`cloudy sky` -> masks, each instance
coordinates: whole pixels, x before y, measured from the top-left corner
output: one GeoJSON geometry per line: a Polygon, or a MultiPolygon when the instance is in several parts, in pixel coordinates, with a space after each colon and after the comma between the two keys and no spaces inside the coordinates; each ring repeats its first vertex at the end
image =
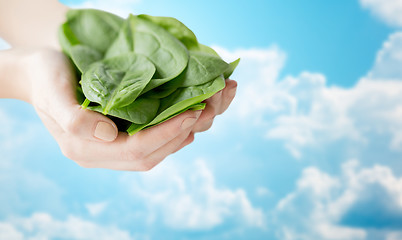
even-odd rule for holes
{"type": "MultiPolygon", "coordinates": [[[[148,173],[122,172],[98,169],[83,169],[62,155],[56,143],[40,121],[32,107],[22,102],[4,99],[0,101],[0,239],[129,239],[139,240],[162,239],[189,239],[360,240],[402,240],[402,0],[347,0],[329,1],[311,0],[303,1],[291,0],[207,1],[119,0],[112,1],[100,0],[87,1],[63,0],[70,7],[88,7],[104,9],[125,16],[129,13],[143,13],[176,17],[190,27],[204,44],[211,45],[228,61],[241,57],[241,63],[233,76],[239,83],[238,94],[228,112],[218,118],[210,131],[197,135],[194,143],[169,158],[148,173]]],[[[0,41],[0,48],[7,48],[7,44],[0,41]]]]}

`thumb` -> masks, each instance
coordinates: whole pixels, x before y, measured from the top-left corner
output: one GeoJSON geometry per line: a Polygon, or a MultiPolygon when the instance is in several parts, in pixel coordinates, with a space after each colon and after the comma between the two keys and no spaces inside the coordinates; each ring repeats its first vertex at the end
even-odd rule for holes
{"type": "Polygon", "coordinates": [[[33,65],[32,72],[28,72],[36,78],[32,85],[31,102],[40,113],[45,116],[45,121],[49,121],[48,126],[56,126],[57,130],[71,135],[80,139],[100,141],[107,142],[114,141],[118,134],[118,130],[114,122],[102,114],[89,110],[82,109],[77,100],[77,92],[76,88],[78,83],[73,67],[67,57],[59,51],[39,52],[39,65],[33,65]],[[46,67],[45,71],[42,67],[46,67]]]}
{"type": "Polygon", "coordinates": [[[105,116],[100,113],[95,112],[87,109],[82,109],[81,105],[71,105],[68,109],[64,109],[64,119],[58,122],[66,132],[81,138],[98,141],[109,142],[114,141],[118,134],[118,130],[115,124],[112,120],[105,116]]]}

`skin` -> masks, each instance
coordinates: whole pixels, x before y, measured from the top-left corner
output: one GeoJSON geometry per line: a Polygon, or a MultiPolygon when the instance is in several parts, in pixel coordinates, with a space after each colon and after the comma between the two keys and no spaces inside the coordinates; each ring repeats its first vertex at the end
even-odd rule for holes
{"type": "Polygon", "coordinates": [[[215,117],[223,112],[228,108],[236,93],[237,83],[232,80],[226,80],[226,87],[206,101],[206,108],[201,111],[187,111],[159,125],[142,131],[132,136],[124,132],[118,132],[116,125],[107,117],[99,113],[82,109],[75,97],[75,87],[77,82],[69,60],[61,53],[57,38],[57,29],[64,20],[65,12],[69,9],[57,1],[51,0],[33,1],[29,0],[11,1],[0,0],[0,36],[12,45],[12,49],[0,51],[0,98],[9,98],[22,100],[32,105],[47,128],[59,144],[60,148],[64,155],[83,167],[90,168],[104,168],[117,170],[138,171],[150,170],[169,155],[181,149],[193,141],[195,133],[208,130],[211,126],[215,117]]]}

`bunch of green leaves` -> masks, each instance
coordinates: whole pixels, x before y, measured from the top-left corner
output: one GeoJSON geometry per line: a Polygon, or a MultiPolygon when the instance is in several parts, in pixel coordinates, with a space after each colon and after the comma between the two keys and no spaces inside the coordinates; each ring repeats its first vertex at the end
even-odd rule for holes
{"type": "Polygon", "coordinates": [[[237,66],[239,59],[231,63],[227,63],[210,47],[200,44],[193,32],[177,19],[169,17],[158,17],[146,15],[129,15],[127,20],[107,12],[93,9],[76,9],[67,11],[67,20],[59,29],[59,40],[64,53],[69,56],[76,68],[80,81],[78,92],[81,93],[82,107],[106,114],[116,122],[121,130],[125,130],[131,135],[141,130],[161,123],[189,109],[197,110],[205,108],[204,101],[225,87],[225,79],[229,77],[237,66]]]}

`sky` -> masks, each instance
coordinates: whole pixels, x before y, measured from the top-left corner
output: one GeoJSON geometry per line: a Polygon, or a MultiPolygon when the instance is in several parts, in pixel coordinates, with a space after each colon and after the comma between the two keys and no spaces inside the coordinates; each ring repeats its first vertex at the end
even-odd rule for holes
{"type": "MultiPolygon", "coordinates": [[[[14,100],[4,99],[0,100],[0,239],[120,239],[125,240],[184,239],[363,240],[402,240],[402,0],[349,0],[327,1],[313,0],[299,1],[295,0],[205,1],[195,3],[188,1],[137,0],[93,1],[64,0],[63,3],[72,7],[87,7],[103,9],[124,16],[130,13],[176,17],[192,29],[202,43],[212,46],[228,61],[242,59],[232,78],[238,80],[238,93],[229,110],[217,118],[209,131],[196,135],[195,142],[169,157],[149,172],[128,172],[82,168],[62,155],[56,142],[48,132],[30,105],[14,100]]],[[[8,47],[5,42],[0,42],[0,50],[8,47]]]]}

